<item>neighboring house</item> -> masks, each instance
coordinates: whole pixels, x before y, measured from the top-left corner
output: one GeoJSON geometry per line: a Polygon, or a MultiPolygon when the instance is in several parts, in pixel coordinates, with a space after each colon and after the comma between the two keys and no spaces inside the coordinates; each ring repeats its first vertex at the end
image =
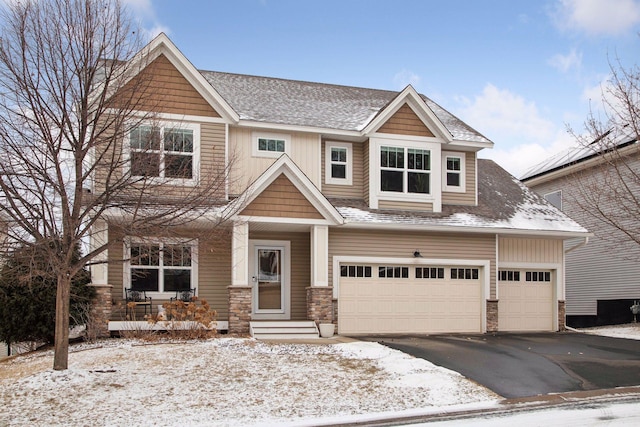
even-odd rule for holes
{"type": "MultiPolygon", "coordinates": [[[[640,248],[637,244],[623,245],[624,238],[623,233],[604,224],[579,206],[579,201],[586,200],[579,189],[593,185],[610,190],[606,185],[601,184],[603,177],[612,172],[612,166],[602,157],[611,151],[599,149],[598,140],[590,145],[572,149],[556,155],[533,167],[522,176],[522,181],[568,215],[594,233],[588,244],[568,253],[566,257],[566,305],[567,325],[581,327],[631,322],[633,318],[630,309],[635,300],[640,300],[640,265],[637,261],[640,256],[640,248]]],[[[614,137],[614,144],[619,153],[630,156],[626,162],[633,170],[640,171],[640,160],[636,137],[623,133],[614,137]]]]}
{"type": "MultiPolygon", "coordinates": [[[[398,92],[196,70],[164,34],[159,36],[145,49],[159,83],[176,88],[174,96],[162,100],[156,105],[169,130],[177,121],[193,140],[193,169],[200,170],[229,156],[237,159],[226,197],[238,210],[228,228],[228,235],[214,242],[198,240],[141,242],[118,235],[117,227],[109,227],[109,259],[154,259],[154,262],[112,263],[92,269],[94,286],[111,285],[114,300],[124,299],[124,288],[145,286],[155,305],[175,295],[175,287],[193,288],[218,311],[221,328],[240,333],[248,333],[250,320],[308,320],[336,322],[340,334],[484,332],[493,331],[553,331],[564,328],[564,240],[589,236],[587,231],[491,161],[478,159],[478,151],[494,146],[492,142],[410,86],[398,92]],[[177,263],[146,255],[173,253],[186,253],[177,263]],[[142,280],[135,277],[141,270],[152,271],[142,280]]],[[[138,134],[133,131],[124,146],[134,146],[138,134]]],[[[197,237],[200,229],[184,230],[185,237],[197,237]]],[[[188,176],[175,185],[192,183],[188,176]]],[[[111,320],[123,320],[114,313],[111,320]]]]}

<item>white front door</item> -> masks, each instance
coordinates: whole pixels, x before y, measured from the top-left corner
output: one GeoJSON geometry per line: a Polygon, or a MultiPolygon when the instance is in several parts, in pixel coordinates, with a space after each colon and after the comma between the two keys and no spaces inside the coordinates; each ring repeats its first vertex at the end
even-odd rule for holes
{"type": "Polygon", "coordinates": [[[289,309],[290,299],[289,275],[290,265],[289,242],[273,241],[251,241],[252,266],[253,270],[252,275],[253,290],[252,295],[253,319],[290,319],[289,309]]]}

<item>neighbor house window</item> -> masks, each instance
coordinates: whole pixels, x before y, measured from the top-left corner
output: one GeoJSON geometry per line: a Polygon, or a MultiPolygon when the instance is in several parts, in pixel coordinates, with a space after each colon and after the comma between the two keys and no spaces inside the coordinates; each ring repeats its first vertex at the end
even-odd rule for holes
{"type": "Polygon", "coordinates": [[[134,176],[154,177],[191,180],[195,175],[196,161],[195,157],[199,136],[199,126],[190,124],[177,124],[157,126],[145,125],[137,126],[130,131],[128,137],[130,152],[130,173],[134,176]]]}
{"type": "Polygon", "coordinates": [[[380,149],[380,188],[382,192],[388,192],[426,194],[430,194],[430,180],[431,160],[430,151],[421,149],[400,147],[382,146],[380,149]]]}
{"type": "Polygon", "coordinates": [[[325,181],[327,184],[350,185],[352,184],[352,143],[326,142],[325,147],[325,181]]]}
{"type": "Polygon", "coordinates": [[[172,292],[188,290],[195,287],[194,266],[197,251],[194,243],[136,242],[131,242],[128,246],[129,253],[128,286],[135,290],[155,292],[172,292]]]}
{"type": "Polygon", "coordinates": [[[562,192],[563,191],[559,190],[557,191],[545,194],[544,197],[547,201],[557,208],[557,209],[562,210],[562,192]]]}
{"type": "Polygon", "coordinates": [[[465,153],[452,153],[442,152],[443,190],[449,192],[465,192],[465,153]]]}
{"type": "Polygon", "coordinates": [[[253,132],[253,144],[252,153],[254,157],[272,157],[276,158],[281,156],[282,154],[290,152],[290,137],[286,135],[253,132]]]}

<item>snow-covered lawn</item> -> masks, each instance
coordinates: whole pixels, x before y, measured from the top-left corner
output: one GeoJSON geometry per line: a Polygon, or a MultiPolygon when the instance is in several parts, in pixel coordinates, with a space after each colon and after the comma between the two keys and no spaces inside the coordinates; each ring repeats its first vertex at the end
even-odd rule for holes
{"type": "Polygon", "coordinates": [[[630,324],[597,327],[580,329],[579,331],[590,334],[621,338],[640,340],[640,323],[628,323],[630,324]]]}
{"type": "Polygon", "coordinates": [[[343,419],[349,416],[420,409],[439,411],[451,405],[461,405],[465,407],[492,406],[500,397],[454,372],[375,343],[359,342],[326,345],[304,344],[272,344],[241,338],[219,338],[205,341],[172,343],[157,343],[120,339],[103,340],[96,345],[73,345],[67,371],[52,371],[52,351],[35,352],[0,363],[0,426],[39,425],[135,426],[140,425],[234,425],[302,423],[320,418],[343,419]]]}

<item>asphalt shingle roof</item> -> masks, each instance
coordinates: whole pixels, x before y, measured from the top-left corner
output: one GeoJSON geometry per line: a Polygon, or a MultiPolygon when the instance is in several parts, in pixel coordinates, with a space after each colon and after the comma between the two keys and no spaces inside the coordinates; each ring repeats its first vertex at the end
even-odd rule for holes
{"type": "MultiPolygon", "coordinates": [[[[361,131],[382,110],[399,95],[400,92],[292,80],[208,71],[199,71],[212,86],[239,115],[241,119],[270,123],[305,126],[350,131],[361,131]]],[[[425,102],[456,140],[472,142],[490,143],[491,141],[446,110],[425,96],[421,95],[425,102]]]]}

